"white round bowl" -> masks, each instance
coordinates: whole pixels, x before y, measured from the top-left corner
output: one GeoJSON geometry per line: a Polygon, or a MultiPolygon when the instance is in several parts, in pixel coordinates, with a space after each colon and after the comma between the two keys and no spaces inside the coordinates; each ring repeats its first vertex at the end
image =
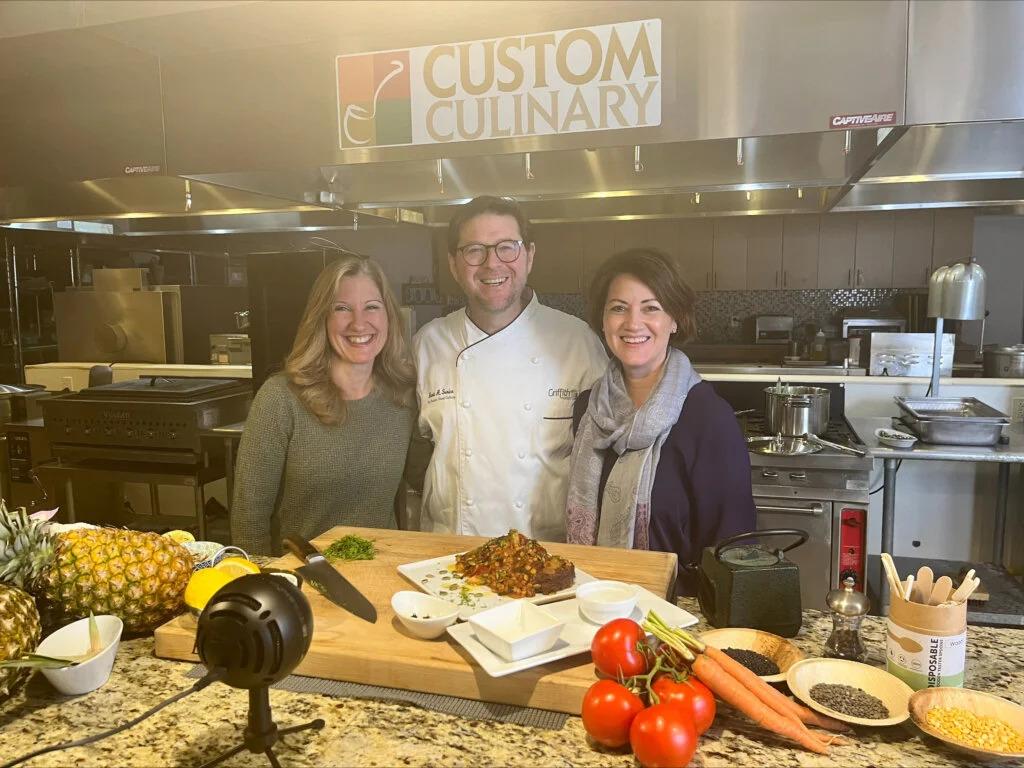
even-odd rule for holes
{"type": "Polygon", "coordinates": [[[433,639],[442,635],[448,627],[456,621],[459,611],[458,607],[448,602],[424,593],[412,591],[401,591],[394,594],[391,601],[392,608],[402,624],[415,636],[422,639],[433,639]]]}
{"type": "MultiPolygon", "coordinates": [[[[123,629],[122,619],[112,615],[95,616],[103,648],[99,654],[75,666],[53,669],[42,669],[43,674],[58,691],[66,695],[81,695],[92,691],[102,686],[110,676],[123,629]]],[[[89,651],[89,619],[85,618],[71,623],[44,638],[36,650],[38,654],[61,658],[83,655],[89,651]]]]}
{"type": "Polygon", "coordinates": [[[600,580],[579,585],[576,595],[580,610],[586,618],[595,623],[604,624],[612,620],[630,616],[637,603],[637,591],[635,586],[617,581],[600,580]]]}
{"type": "Polygon", "coordinates": [[[181,544],[192,554],[194,562],[192,570],[198,570],[214,566],[227,556],[237,555],[249,560],[247,553],[239,547],[226,546],[216,542],[206,541],[194,541],[181,544]]]}

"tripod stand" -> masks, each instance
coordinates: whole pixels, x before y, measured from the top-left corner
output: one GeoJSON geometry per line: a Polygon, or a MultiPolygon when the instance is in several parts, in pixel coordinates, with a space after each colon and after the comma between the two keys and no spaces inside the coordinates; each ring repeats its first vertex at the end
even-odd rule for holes
{"type": "Polygon", "coordinates": [[[249,700],[248,721],[244,732],[243,743],[225,752],[200,766],[200,768],[211,768],[245,749],[253,753],[262,753],[266,754],[273,768],[281,768],[272,748],[280,736],[309,729],[318,730],[324,727],[325,721],[319,718],[300,725],[279,729],[273,719],[269,701],[269,690],[266,686],[249,689],[249,700]]]}

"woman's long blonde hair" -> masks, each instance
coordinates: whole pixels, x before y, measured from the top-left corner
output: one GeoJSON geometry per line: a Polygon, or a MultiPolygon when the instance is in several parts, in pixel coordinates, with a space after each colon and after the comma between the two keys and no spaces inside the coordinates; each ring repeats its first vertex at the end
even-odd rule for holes
{"type": "Polygon", "coordinates": [[[411,357],[407,331],[396,300],[379,265],[368,258],[350,255],[328,264],[317,278],[312,288],[290,353],[285,362],[285,373],[293,390],[310,412],[326,425],[337,425],[344,422],[346,415],[346,403],[331,378],[331,363],[336,355],[327,338],[327,323],[333,308],[338,288],[343,278],[361,275],[371,278],[381,291],[388,320],[388,332],[385,344],[373,363],[374,388],[398,406],[412,406],[414,400],[415,370],[411,357]]]}

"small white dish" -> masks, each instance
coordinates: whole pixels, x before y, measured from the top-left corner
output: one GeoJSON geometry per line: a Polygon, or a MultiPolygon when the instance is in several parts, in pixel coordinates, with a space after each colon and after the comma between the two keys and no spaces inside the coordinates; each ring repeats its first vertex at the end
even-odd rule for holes
{"type": "Polygon", "coordinates": [[[496,654],[509,661],[518,661],[547,651],[556,643],[564,624],[544,609],[524,600],[517,600],[473,615],[468,620],[479,640],[496,654]]]}
{"type": "MultiPolygon", "coordinates": [[[[447,632],[489,676],[497,678],[516,673],[566,658],[590,652],[593,639],[600,626],[586,619],[580,612],[578,598],[546,604],[543,609],[563,623],[562,631],[554,644],[545,652],[517,661],[507,661],[480,642],[469,623],[458,623],[448,628],[447,632]]],[[[671,627],[687,627],[698,623],[697,617],[643,588],[637,587],[638,603],[630,617],[639,624],[650,610],[654,610],[671,627]]]]}
{"type": "Polygon", "coordinates": [[[879,442],[892,447],[905,449],[912,447],[917,441],[917,437],[911,434],[890,428],[882,428],[875,429],[875,435],[879,442]]]}
{"type": "MultiPolygon", "coordinates": [[[[81,695],[99,688],[109,679],[123,629],[122,619],[112,615],[95,616],[103,650],[95,656],[77,665],[53,669],[41,669],[42,673],[58,691],[66,695],[81,695]]],[[[74,622],[56,631],[43,639],[35,652],[41,655],[62,658],[80,656],[89,652],[90,645],[89,632],[89,618],[84,618],[74,622]]]]}
{"type": "Polygon", "coordinates": [[[629,616],[635,608],[637,601],[637,590],[634,585],[612,580],[602,580],[579,585],[576,596],[579,602],[580,610],[586,618],[598,624],[602,625],[615,619],[629,616]]]}
{"type": "Polygon", "coordinates": [[[424,593],[412,591],[401,591],[394,594],[391,601],[392,608],[402,624],[415,636],[422,639],[432,639],[441,636],[449,626],[458,619],[458,608],[443,600],[424,593]]]}

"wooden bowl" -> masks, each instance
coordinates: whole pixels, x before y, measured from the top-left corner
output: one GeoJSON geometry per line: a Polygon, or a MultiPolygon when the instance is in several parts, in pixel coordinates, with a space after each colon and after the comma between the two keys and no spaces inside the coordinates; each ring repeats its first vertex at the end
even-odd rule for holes
{"type": "Polygon", "coordinates": [[[909,706],[911,719],[920,730],[944,743],[953,749],[970,755],[983,762],[1014,760],[1024,758],[1024,752],[1002,752],[975,747],[949,737],[928,724],[925,717],[929,710],[936,707],[947,707],[965,709],[977,715],[995,717],[1003,721],[1024,735],[1024,707],[994,695],[978,691],[948,687],[925,688],[911,695],[909,706]]]}
{"type": "Polygon", "coordinates": [[[798,662],[789,668],[786,679],[791,692],[811,709],[843,722],[871,727],[890,726],[904,722],[909,716],[909,701],[913,691],[903,681],[880,668],[847,660],[820,658],[813,658],[798,662]],[[810,688],[819,683],[843,684],[858,688],[880,699],[890,713],[890,717],[883,719],[870,719],[851,716],[834,710],[815,701],[810,695],[810,688]]]}
{"type": "Polygon", "coordinates": [[[702,633],[699,640],[718,649],[734,648],[753,651],[759,653],[775,662],[781,671],[776,675],[761,675],[761,679],[771,683],[785,682],[788,669],[794,664],[806,658],[806,654],[790,641],[777,635],[756,629],[744,628],[721,628],[702,633]]]}

